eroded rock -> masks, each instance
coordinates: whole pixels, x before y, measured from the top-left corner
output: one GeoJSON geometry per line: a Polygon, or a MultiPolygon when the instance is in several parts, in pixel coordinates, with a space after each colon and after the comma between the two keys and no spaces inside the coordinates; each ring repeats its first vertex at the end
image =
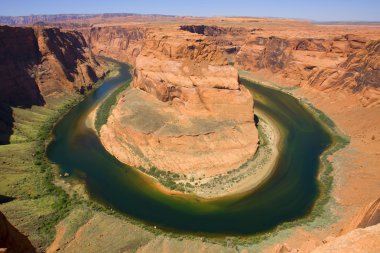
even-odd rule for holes
{"type": "Polygon", "coordinates": [[[233,67],[228,65],[223,53],[216,45],[210,44],[204,36],[178,31],[169,34],[162,32],[155,31],[147,34],[141,52],[136,60],[134,75],[133,87],[122,95],[107,123],[101,130],[101,140],[109,152],[125,163],[135,166],[152,167],[190,174],[200,174],[215,175],[238,167],[255,153],[258,140],[256,128],[253,121],[253,101],[250,92],[238,82],[238,71],[233,67]]]}

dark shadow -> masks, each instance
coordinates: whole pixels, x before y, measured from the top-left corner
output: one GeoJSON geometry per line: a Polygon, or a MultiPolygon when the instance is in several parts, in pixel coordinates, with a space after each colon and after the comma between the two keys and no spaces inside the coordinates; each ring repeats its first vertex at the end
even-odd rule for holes
{"type": "MultiPolygon", "coordinates": [[[[10,137],[13,133],[14,120],[13,116],[12,109],[9,105],[1,104],[0,105],[0,145],[9,144],[10,142],[10,137]]],[[[1,202],[1,198],[2,196],[0,194],[0,204],[1,202]]]]}
{"type": "Polygon", "coordinates": [[[260,121],[258,116],[255,114],[254,115],[254,122],[256,127],[258,127],[259,121],[260,121]]]}
{"type": "Polygon", "coordinates": [[[45,36],[49,38],[47,45],[51,53],[55,55],[58,60],[64,67],[64,71],[66,76],[69,81],[73,82],[75,78],[74,79],[74,74],[77,73],[78,61],[83,62],[86,60],[84,56],[84,51],[83,46],[87,46],[86,42],[81,33],[74,31],[63,33],[59,29],[55,28],[51,28],[49,29],[45,29],[44,32],[45,36]]]}
{"type": "Polygon", "coordinates": [[[1,195],[0,196],[0,204],[2,204],[10,202],[16,199],[17,198],[1,195]]]}

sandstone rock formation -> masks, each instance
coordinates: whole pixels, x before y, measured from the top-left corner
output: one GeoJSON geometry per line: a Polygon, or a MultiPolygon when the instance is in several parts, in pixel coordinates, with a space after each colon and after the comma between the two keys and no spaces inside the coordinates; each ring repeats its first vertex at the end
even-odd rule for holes
{"type": "Polygon", "coordinates": [[[363,98],[363,104],[367,105],[379,103],[380,93],[379,85],[380,81],[379,68],[380,57],[379,46],[380,41],[369,41],[365,38],[360,37],[348,34],[331,38],[320,38],[316,37],[308,38],[284,38],[272,36],[267,37],[256,34],[249,37],[244,45],[236,56],[236,62],[238,67],[255,73],[273,81],[290,85],[311,86],[321,90],[332,89],[342,89],[349,90],[354,93],[360,93],[363,98]]]}
{"type": "Polygon", "coordinates": [[[179,30],[189,31],[187,32],[195,33],[208,36],[218,36],[225,35],[240,36],[240,35],[248,32],[248,30],[244,28],[240,27],[221,27],[217,26],[201,25],[181,25],[179,30]]]}
{"type": "Polygon", "coordinates": [[[79,91],[83,87],[89,86],[99,78],[103,73],[99,64],[91,54],[83,37],[79,32],[74,31],[62,32],[58,29],[54,28],[46,28],[16,27],[0,26],[0,41],[1,45],[0,52],[0,86],[2,90],[0,97],[0,102],[15,106],[21,106],[28,107],[32,105],[43,105],[46,96],[67,92],[79,91]]]}
{"type": "Polygon", "coordinates": [[[10,224],[4,215],[0,212],[0,252],[11,253],[31,253],[35,252],[35,249],[30,242],[26,236],[22,234],[14,227],[10,224]]]}
{"type": "Polygon", "coordinates": [[[137,27],[113,26],[107,26],[103,27],[94,27],[90,30],[88,39],[92,52],[97,55],[102,55],[116,59],[121,61],[131,63],[129,64],[134,64],[136,58],[140,52],[144,37],[145,29],[137,27]]]}
{"type": "Polygon", "coordinates": [[[253,155],[256,149],[258,140],[257,133],[253,120],[253,103],[251,95],[238,81],[238,74],[236,69],[228,65],[222,51],[203,36],[180,31],[170,33],[155,31],[146,34],[142,50],[136,60],[133,87],[123,94],[108,120],[107,124],[101,128],[101,139],[104,145],[109,152],[125,163],[136,166],[152,167],[179,172],[213,175],[238,167],[253,155]]]}
{"type": "Polygon", "coordinates": [[[33,29],[31,28],[13,28],[5,26],[0,27],[0,41],[2,46],[0,48],[0,83],[2,92],[0,94],[0,102],[19,106],[44,105],[44,100],[40,92],[36,79],[33,75],[33,67],[41,63],[41,54],[38,48],[38,42],[33,29]]]}
{"type": "MultiPolygon", "coordinates": [[[[343,227],[339,236],[335,237],[330,236],[321,242],[323,243],[317,247],[313,247],[309,250],[313,253],[354,252],[378,252],[380,249],[380,242],[378,239],[380,236],[380,197],[378,199],[369,204],[357,213],[350,223],[343,227]]],[[[277,244],[272,251],[274,253],[282,253],[305,252],[294,248],[289,247],[287,244],[277,244]]]]}
{"type": "Polygon", "coordinates": [[[352,230],[359,228],[366,228],[366,227],[375,225],[380,223],[380,198],[378,198],[378,199],[368,205],[361,210],[359,212],[346,227],[343,228],[342,233],[343,234],[344,234],[352,230]]]}
{"type": "Polygon", "coordinates": [[[10,106],[28,107],[35,105],[44,105],[50,97],[61,96],[64,94],[83,91],[91,88],[91,86],[98,78],[104,74],[102,66],[95,60],[87,46],[87,44],[80,32],[72,31],[63,32],[58,29],[54,28],[11,27],[5,26],[0,26],[0,86],[1,90],[0,97],[0,127],[1,131],[0,136],[0,144],[9,143],[9,136],[12,132],[13,121],[10,106]]]}
{"type": "Polygon", "coordinates": [[[216,44],[225,51],[230,62],[234,61],[230,59],[240,50],[241,46],[245,43],[245,39],[248,34],[252,32],[253,29],[250,30],[242,27],[226,27],[206,25],[183,25],[178,28],[182,30],[207,36],[209,40],[216,44]]]}
{"type": "Polygon", "coordinates": [[[379,252],[380,248],[380,224],[372,226],[362,229],[356,229],[345,235],[338,237],[323,245],[318,247],[311,252],[314,253],[324,253],[347,252],[379,252]]]}

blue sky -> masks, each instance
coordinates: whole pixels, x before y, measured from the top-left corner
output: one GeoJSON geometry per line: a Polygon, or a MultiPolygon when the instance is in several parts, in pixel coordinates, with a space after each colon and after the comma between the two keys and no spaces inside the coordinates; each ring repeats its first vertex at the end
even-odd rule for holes
{"type": "Polygon", "coordinates": [[[319,21],[380,21],[380,0],[307,0],[303,1],[299,0],[263,0],[259,1],[255,0],[188,0],[184,1],[180,0],[0,0],[0,15],[4,15],[8,16],[38,14],[81,13],[107,13],[122,12],[148,14],[166,14],[181,15],[204,16],[245,16],[268,17],[284,17],[304,19],[309,19],[319,21]]]}

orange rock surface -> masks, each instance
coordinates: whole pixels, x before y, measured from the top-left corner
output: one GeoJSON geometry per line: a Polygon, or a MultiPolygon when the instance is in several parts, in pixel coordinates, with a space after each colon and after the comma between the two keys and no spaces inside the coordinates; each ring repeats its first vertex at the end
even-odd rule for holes
{"type": "Polygon", "coordinates": [[[320,90],[348,90],[360,96],[363,105],[370,106],[380,103],[380,87],[379,83],[380,77],[380,42],[379,37],[376,33],[369,37],[364,34],[345,34],[341,31],[336,34],[329,34],[329,28],[324,34],[320,32],[312,33],[315,28],[311,27],[309,33],[302,34],[301,31],[298,37],[291,31],[287,34],[262,31],[258,31],[248,36],[245,43],[236,56],[236,63],[238,68],[250,71],[268,80],[283,84],[294,86],[310,86],[320,90]]]}
{"type": "Polygon", "coordinates": [[[133,88],[124,93],[112,113],[106,126],[101,129],[101,139],[106,149],[122,161],[130,165],[148,167],[156,167],[160,169],[193,174],[200,174],[215,175],[238,167],[252,156],[256,151],[258,139],[256,128],[253,121],[253,101],[249,91],[238,82],[238,73],[236,69],[228,64],[221,49],[209,42],[204,36],[181,31],[174,31],[169,34],[164,31],[147,32],[141,52],[136,59],[134,74],[133,88]]]}

